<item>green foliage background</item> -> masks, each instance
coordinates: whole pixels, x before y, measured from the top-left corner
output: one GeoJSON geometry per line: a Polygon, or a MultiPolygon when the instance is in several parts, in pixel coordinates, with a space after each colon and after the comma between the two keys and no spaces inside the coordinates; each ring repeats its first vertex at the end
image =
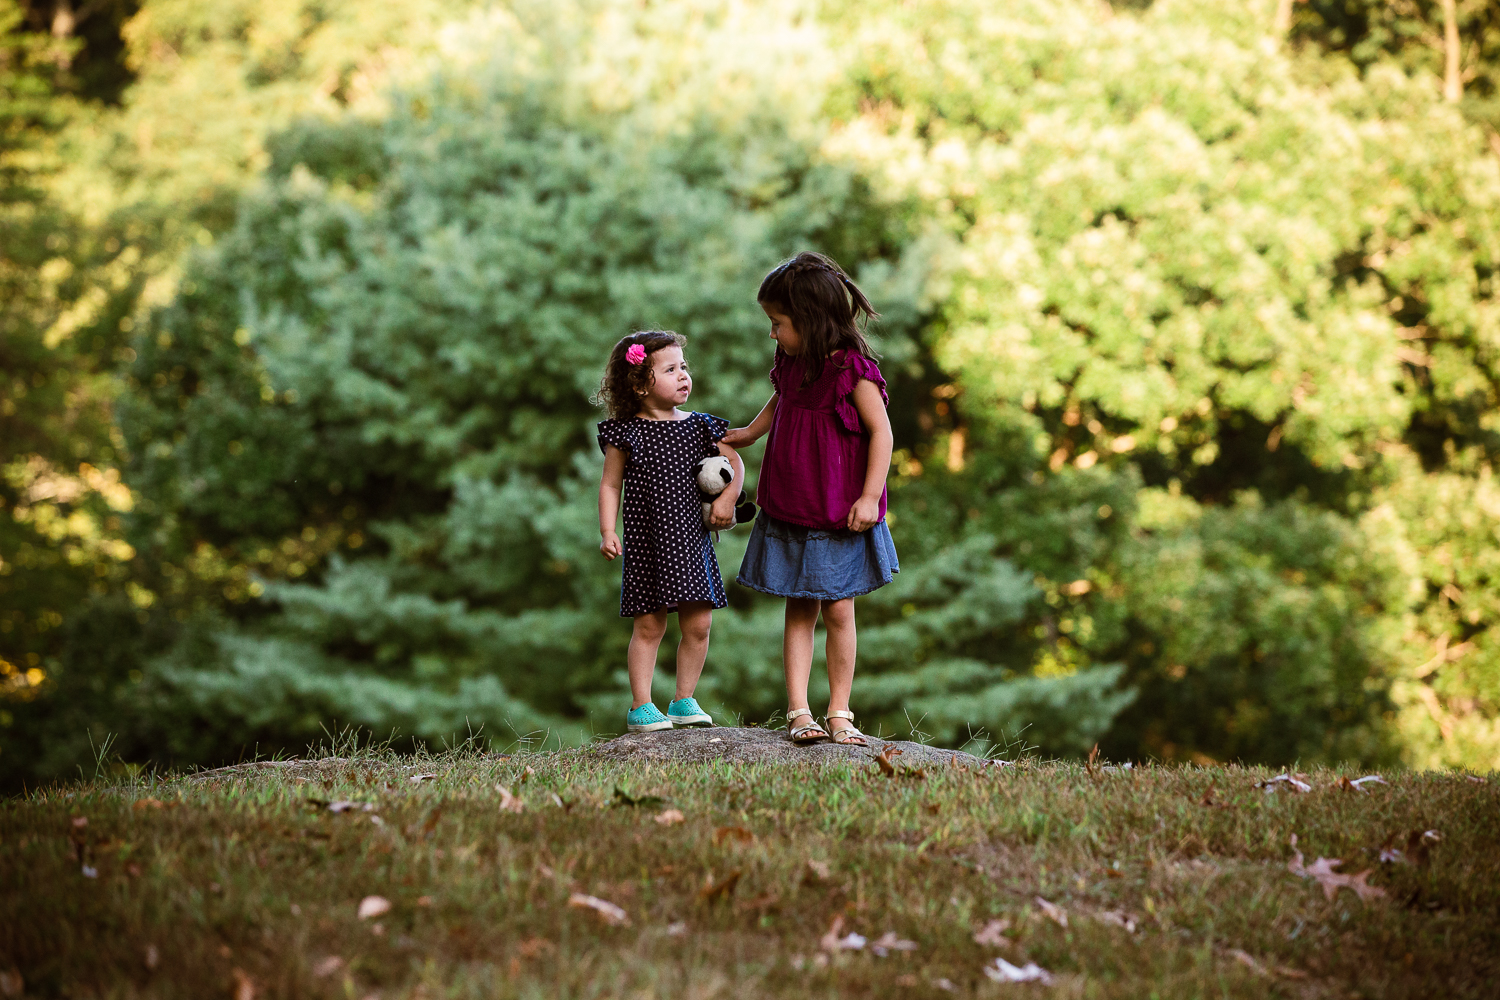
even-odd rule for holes
{"type": "MultiPolygon", "coordinates": [[[[1463,7],[1472,71],[1464,101],[1444,102],[1422,31],[1423,5],[1392,29],[1376,4],[1300,5],[1287,38],[1272,35],[1274,3],[860,3],[365,3],[226,0],[107,5],[72,38],[49,33],[33,6],[0,0],[4,129],[0,437],[0,770],[9,787],[71,773],[110,732],[126,762],[206,762],[300,746],[341,724],[428,741],[544,732],[565,743],[620,729],[626,625],[616,617],[618,570],[597,559],[591,391],[608,345],[636,326],[679,329],[699,374],[695,406],[743,423],[764,400],[769,351],[752,293],[766,267],[804,246],[834,253],[876,300],[898,444],[890,505],[904,573],[861,603],[860,715],[869,729],[960,744],[1021,735],[1047,752],[1275,762],[1343,759],[1492,769],[1500,759],[1500,672],[1488,626],[1496,617],[1495,262],[1500,191],[1488,13],[1463,7]]],[[[780,709],[780,607],[736,587],[716,623],[702,697],[714,713],[764,721],[780,709]]],[[[732,576],[744,538],[724,537],[719,560],[732,576]]]]}

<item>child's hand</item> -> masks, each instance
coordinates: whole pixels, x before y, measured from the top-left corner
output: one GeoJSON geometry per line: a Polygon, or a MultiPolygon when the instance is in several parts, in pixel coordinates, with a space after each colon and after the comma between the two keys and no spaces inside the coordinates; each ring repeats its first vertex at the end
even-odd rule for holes
{"type": "Polygon", "coordinates": [[[728,446],[737,448],[753,444],[757,438],[752,433],[748,427],[730,429],[721,439],[721,442],[728,446]]]}
{"type": "Polygon", "coordinates": [[[715,530],[729,528],[735,524],[735,499],[727,490],[711,503],[709,520],[711,528],[715,530]]]}
{"type": "Polygon", "coordinates": [[[620,538],[615,531],[604,532],[600,547],[601,553],[607,560],[612,560],[624,553],[620,538]]]}
{"type": "Polygon", "coordinates": [[[856,533],[866,531],[879,521],[879,505],[877,500],[862,497],[853,504],[848,515],[847,523],[848,529],[856,533]]]}

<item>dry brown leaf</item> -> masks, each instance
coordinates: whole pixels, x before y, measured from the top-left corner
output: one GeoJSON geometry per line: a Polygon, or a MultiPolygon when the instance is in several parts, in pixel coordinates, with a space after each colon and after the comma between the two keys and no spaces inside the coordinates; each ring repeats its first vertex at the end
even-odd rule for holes
{"type": "Polygon", "coordinates": [[[1137,929],[1137,918],[1129,912],[1121,910],[1100,911],[1098,918],[1102,921],[1122,928],[1131,933],[1135,933],[1137,929]]]}
{"type": "Polygon", "coordinates": [[[1240,949],[1230,949],[1228,954],[1241,964],[1245,966],[1258,975],[1264,976],[1268,975],[1267,970],[1252,956],[1240,949]]]}
{"type": "Polygon", "coordinates": [[[875,759],[881,770],[888,777],[895,777],[896,773],[893,763],[895,757],[902,755],[904,751],[893,744],[887,744],[880,752],[875,759]]]}
{"type": "Polygon", "coordinates": [[[1029,961],[1024,967],[1018,967],[997,956],[990,964],[983,967],[984,975],[997,982],[1040,982],[1046,985],[1052,982],[1052,975],[1034,963],[1029,961]]]}
{"type": "Polygon", "coordinates": [[[1326,899],[1332,901],[1339,888],[1348,888],[1367,904],[1386,895],[1385,890],[1368,884],[1367,880],[1373,870],[1369,869],[1350,875],[1333,870],[1343,863],[1341,859],[1319,858],[1310,866],[1305,866],[1301,852],[1296,850],[1293,860],[1288,863],[1288,868],[1293,874],[1316,880],[1323,889],[1326,899]]]}
{"type": "Polygon", "coordinates": [[[257,993],[256,984],[250,975],[243,970],[237,967],[230,970],[234,983],[234,1000],[255,1000],[257,993]]]}
{"type": "Polygon", "coordinates": [[[705,885],[699,892],[700,900],[711,903],[720,900],[727,900],[733,893],[742,874],[741,869],[733,869],[722,879],[715,882],[711,873],[705,877],[705,885]]]}
{"type": "Polygon", "coordinates": [[[889,930],[878,939],[870,943],[871,950],[878,957],[886,957],[891,951],[914,951],[918,947],[916,942],[898,937],[895,932],[889,930]]]}
{"type": "Polygon", "coordinates": [[[684,921],[679,921],[668,925],[666,929],[667,935],[674,937],[683,936],[688,933],[688,925],[684,921]]]}
{"type": "Polygon", "coordinates": [[[522,800],[512,794],[506,787],[497,784],[495,788],[501,799],[499,807],[501,811],[520,813],[524,811],[524,804],[522,800]]]}
{"type": "Polygon", "coordinates": [[[1090,778],[1097,781],[1100,776],[1097,762],[1099,754],[1098,742],[1096,742],[1088,755],[1086,762],[1086,768],[1090,778]]]}
{"type": "Polygon", "coordinates": [[[161,800],[149,797],[137,800],[132,806],[133,811],[139,811],[149,809],[162,809],[164,804],[161,800]]]}
{"type": "Polygon", "coordinates": [[[1268,795],[1273,793],[1279,788],[1285,787],[1301,793],[1311,792],[1312,787],[1306,780],[1308,776],[1303,773],[1283,773],[1265,781],[1256,783],[1255,787],[1264,789],[1268,795]]]}
{"type": "Polygon", "coordinates": [[[441,806],[434,809],[424,823],[422,829],[422,834],[429,837],[432,834],[439,822],[443,811],[441,806]]]}
{"type": "Polygon", "coordinates": [[[424,781],[436,779],[440,776],[435,773],[429,773],[412,776],[409,780],[413,784],[419,784],[424,781]]]}
{"type": "Polygon", "coordinates": [[[518,947],[518,952],[521,957],[530,960],[555,951],[556,947],[554,943],[547,939],[539,937],[531,937],[521,943],[518,947]]]}
{"type": "Polygon", "coordinates": [[[829,865],[824,861],[808,859],[806,863],[806,872],[804,876],[804,882],[811,884],[817,882],[827,882],[831,877],[831,870],[829,865]]]}
{"type": "Polygon", "coordinates": [[[529,766],[526,766],[523,771],[519,780],[518,784],[525,784],[528,779],[535,776],[535,772],[533,768],[529,766]]]}
{"type": "Polygon", "coordinates": [[[820,940],[820,949],[829,952],[836,952],[844,950],[862,950],[867,943],[867,939],[861,935],[851,932],[846,935],[840,936],[844,921],[843,915],[835,917],[828,931],[820,940]]]}
{"type": "Polygon", "coordinates": [[[1472,783],[1483,784],[1487,784],[1486,779],[1475,775],[1465,775],[1466,780],[1472,783]]]}
{"type": "Polygon", "coordinates": [[[990,920],[979,930],[973,934],[973,940],[982,946],[1005,947],[1011,946],[1014,942],[1003,933],[1010,928],[1011,924],[1008,919],[1001,918],[990,920]]]}
{"type": "Polygon", "coordinates": [[[778,909],[781,901],[780,896],[774,892],[767,892],[750,900],[746,900],[736,904],[735,908],[738,912],[764,914],[778,909]]]}
{"type": "Polygon", "coordinates": [[[679,824],[685,822],[685,816],[680,810],[673,808],[666,810],[654,817],[654,821],[663,826],[669,826],[679,824]]]}
{"type": "Polygon", "coordinates": [[[334,974],[344,967],[345,961],[341,956],[331,955],[318,961],[313,967],[312,971],[315,978],[325,978],[334,974]]]}
{"type": "Polygon", "coordinates": [[[376,895],[370,895],[363,898],[358,906],[358,919],[363,920],[383,915],[393,909],[390,901],[384,897],[376,895]]]}
{"type": "Polygon", "coordinates": [[[589,910],[593,912],[608,925],[615,926],[627,926],[631,923],[628,914],[619,906],[597,897],[580,893],[571,893],[568,902],[569,907],[589,910]]]}
{"type": "Polygon", "coordinates": [[[718,827],[713,834],[712,841],[715,846],[720,846],[727,840],[732,841],[740,845],[746,845],[752,843],[755,839],[752,832],[741,826],[718,827]]]}
{"type": "Polygon", "coordinates": [[[1064,928],[1068,927],[1068,919],[1066,911],[1061,907],[1054,904],[1040,896],[1035,896],[1034,900],[1046,916],[1064,928]]]}

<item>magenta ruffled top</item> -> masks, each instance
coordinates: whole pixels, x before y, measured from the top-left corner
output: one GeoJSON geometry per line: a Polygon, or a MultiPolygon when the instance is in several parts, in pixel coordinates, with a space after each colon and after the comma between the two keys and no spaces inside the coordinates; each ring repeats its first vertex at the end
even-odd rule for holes
{"type": "MultiPolygon", "coordinates": [[[[770,378],[778,397],[756,491],[756,500],[771,517],[815,529],[830,530],[846,527],[849,510],[862,493],[868,467],[870,436],[853,404],[852,393],[860,380],[869,380],[879,388],[883,401],[888,404],[886,384],[876,362],[859,354],[841,350],[829,357],[818,379],[804,387],[805,362],[777,349],[770,378]]],[[[879,499],[879,517],[885,518],[887,499],[884,488],[879,499]]]]}

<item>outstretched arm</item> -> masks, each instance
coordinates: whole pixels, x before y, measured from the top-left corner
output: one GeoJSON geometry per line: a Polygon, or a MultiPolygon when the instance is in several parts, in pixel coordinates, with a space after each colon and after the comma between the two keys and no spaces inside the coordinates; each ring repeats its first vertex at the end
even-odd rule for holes
{"type": "Polygon", "coordinates": [[[625,463],[625,453],[614,445],[606,445],[604,465],[599,494],[599,507],[600,529],[602,539],[600,547],[601,554],[609,561],[623,554],[623,547],[616,529],[619,513],[625,463]]]}
{"type": "Polygon", "coordinates": [[[753,420],[743,428],[732,429],[725,434],[721,443],[734,448],[746,447],[753,444],[769,431],[780,395],[774,394],[753,420]]]}
{"type": "Polygon", "coordinates": [[[893,437],[887,413],[879,388],[872,381],[861,379],[852,393],[852,400],[864,427],[868,429],[871,437],[865,482],[861,495],[849,511],[847,525],[852,532],[863,532],[879,521],[879,499],[884,490],[893,448],[893,437]]]}

